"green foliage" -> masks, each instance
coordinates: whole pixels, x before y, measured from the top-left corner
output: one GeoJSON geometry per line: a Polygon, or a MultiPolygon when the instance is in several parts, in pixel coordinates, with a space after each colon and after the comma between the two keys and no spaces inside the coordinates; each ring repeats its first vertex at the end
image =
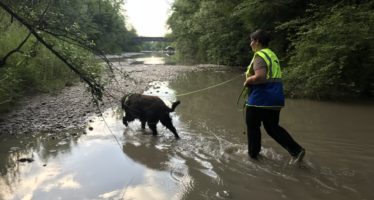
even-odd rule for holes
{"type": "MultiPolygon", "coordinates": [[[[277,25],[302,14],[306,5],[305,1],[284,0],[278,1],[242,0],[223,0],[219,1],[209,0],[194,1],[182,0],[175,0],[173,7],[173,13],[169,19],[168,23],[172,30],[172,35],[181,58],[184,60],[192,60],[198,62],[216,63],[217,64],[246,66],[249,62],[250,58],[249,35],[251,32],[259,28],[273,31],[277,25]]],[[[276,50],[281,50],[281,56],[289,41],[286,39],[287,31],[281,31],[274,35],[274,41],[271,46],[276,50]]]]}
{"type": "Polygon", "coordinates": [[[173,12],[168,22],[173,32],[171,36],[174,40],[178,55],[181,60],[192,63],[203,62],[207,62],[219,64],[238,64],[246,60],[245,52],[248,52],[248,47],[244,46],[246,32],[241,30],[242,24],[238,17],[232,14],[232,11],[239,1],[231,1],[227,0],[217,2],[212,0],[196,1],[176,0],[173,6],[173,12]]]}
{"type": "Polygon", "coordinates": [[[343,0],[325,1],[286,0],[273,1],[251,0],[223,0],[219,1],[207,0],[175,0],[168,23],[172,31],[171,37],[177,50],[179,61],[193,63],[208,63],[247,66],[250,60],[249,34],[259,28],[271,31],[272,40],[270,46],[278,55],[285,70],[283,76],[288,94],[292,96],[319,98],[350,96],[373,96],[374,91],[373,80],[373,3],[369,1],[347,1],[343,0]]]}
{"type": "MultiPolygon", "coordinates": [[[[199,8],[199,0],[192,0],[188,1],[184,0],[175,0],[172,7],[173,11],[172,15],[168,20],[168,25],[172,28],[173,32],[171,36],[174,42],[173,46],[178,50],[176,55],[180,61],[184,63],[187,62],[192,62],[193,63],[195,55],[199,55],[197,43],[199,33],[193,28],[193,24],[194,20],[192,19],[193,15],[199,8]]],[[[198,58],[201,60],[205,58],[198,58]]]]}
{"type": "Polygon", "coordinates": [[[81,41],[92,41],[92,44],[105,53],[117,53],[137,49],[137,45],[131,41],[136,35],[135,31],[126,29],[126,21],[121,9],[123,1],[119,0],[87,0],[83,1],[79,0],[53,1],[46,0],[34,1],[24,1],[2,0],[18,14],[29,22],[39,30],[52,34],[57,37],[64,37],[77,38],[81,41]]]}
{"type": "Polygon", "coordinates": [[[366,4],[358,6],[354,5],[334,6],[327,9],[318,9],[309,20],[298,28],[297,36],[293,38],[293,53],[287,69],[284,74],[288,93],[295,96],[323,98],[334,98],[344,96],[370,96],[374,79],[374,44],[373,40],[374,14],[369,4],[366,4]]]}
{"type": "MultiPolygon", "coordinates": [[[[26,94],[29,94],[35,92],[52,92],[62,88],[67,83],[77,79],[77,76],[70,71],[64,64],[47,50],[39,44],[35,42],[35,38],[31,38],[23,47],[20,52],[16,53],[9,58],[4,66],[0,68],[0,111],[1,111],[16,100],[26,94]]],[[[4,55],[16,46],[27,35],[27,31],[20,24],[13,22],[10,26],[10,18],[0,11],[0,23],[7,26],[1,26],[2,36],[0,39],[0,46],[3,46],[0,50],[0,55],[4,55]],[[4,28],[7,30],[3,32],[4,28]]]]}
{"type": "Polygon", "coordinates": [[[136,44],[132,44],[132,38],[136,35],[135,31],[126,29],[125,19],[121,14],[120,5],[122,1],[112,0],[90,0],[82,1],[78,0],[56,1],[38,1],[2,0],[0,10],[0,30],[1,34],[0,41],[0,93],[0,112],[25,94],[36,92],[55,92],[79,79],[84,80],[90,87],[94,95],[101,98],[103,82],[102,77],[102,68],[93,54],[110,53],[115,53],[137,49],[136,44]]]}
{"type": "Polygon", "coordinates": [[[125,19],[121,12],[121,5],[122,1],[102,0],[98,2],[97,0],[92,0],[86,2],[87,9],[83,9],[80,15],[86,16],[84,17],[91,23],[85,24],[83,30],[87,30],[85,33],[87,34],[89,39],[93,40],[98,47],[107,53],[119,53],[125,51],[132,51],[139,50],[135,43],[132,42],[132,38],[136,36],[135,32],[130,30],[130,31],[126,29],[125,19]]]}

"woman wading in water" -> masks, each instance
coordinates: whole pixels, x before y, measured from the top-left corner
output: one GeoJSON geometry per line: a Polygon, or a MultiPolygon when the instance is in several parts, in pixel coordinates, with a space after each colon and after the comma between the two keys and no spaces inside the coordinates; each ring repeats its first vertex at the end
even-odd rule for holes
{"type": "Polygon", "coordinates": [[[244,85],[249,91],[246,103],[246,119],[248,142],[248,152],[250,157],[256,160],[261,149],[261,133],[260,128],[262,123],[267,133],[277,142],[291,154],[292,158],[289,164],[294,164],[301,161],[305,154],[305,149],[300,146],[290,135],[286,130],[279,125],[280,112],[285,100],[283,92],[283,86],[281,78],[281,71],[279,61],[275,53],[268,48],[270,40],[269,34],[262,30],[257,30],[251,34],[251,41],[250,45],[254,54],[254,55],[246,73],[246,78],[244,85]]]}

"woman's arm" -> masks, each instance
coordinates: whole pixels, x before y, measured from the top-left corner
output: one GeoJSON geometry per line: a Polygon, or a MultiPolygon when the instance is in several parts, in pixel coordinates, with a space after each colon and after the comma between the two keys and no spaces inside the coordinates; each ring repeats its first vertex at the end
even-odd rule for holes
{"type": "Polygon", "coordinates": [[[265,61],[261,58],[262,57],[257,56],[254,61],[253,63],[254,75],[253,75],[249,77],[245,80],[244,85],[246,87],[250,85],[259,84],[265,83],[266,79],[267,69],[265,61]]]}

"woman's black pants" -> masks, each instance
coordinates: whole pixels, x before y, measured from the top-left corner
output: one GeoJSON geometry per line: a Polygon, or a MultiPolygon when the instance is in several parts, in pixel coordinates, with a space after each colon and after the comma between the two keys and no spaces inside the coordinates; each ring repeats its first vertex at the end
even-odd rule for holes
{"type": "Polygon", "coordinates": [[[255,107],[247,106],[246,109],[246,122],[247,126],[248,146],[248,153],[251,158],[257,158],[258,155],[261,149],[261,130],[260,132],[261,122],[262,122],[267,133],[270,136],[284,148],[293,156],[296,156],[303,148],[297,143],[294,140],[286,130],[280,126],[279,127],[279,122],[280,110],[274,110],[255,107]]]}

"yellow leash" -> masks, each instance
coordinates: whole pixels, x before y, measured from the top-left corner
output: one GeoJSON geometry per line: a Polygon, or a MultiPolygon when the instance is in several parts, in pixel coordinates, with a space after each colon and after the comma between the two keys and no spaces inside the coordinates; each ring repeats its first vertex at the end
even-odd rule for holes
{"type": "Polygon", "coordinates": [[[242,75],[239,75],[233,78],[228,80],[215,85],[210,86],[205,88],[194,91],[181,94],[176,95],[176,97],[184,96],[200,92],[210,89],[223,85],[232,81],[238,78],[239,77],[244,75],[245,74],[240,74],[242,75]]]}
{"type": "MultiPolygon", "coordinates": [[[[242,74],[233,78],[218,84],[214,85],[198,90],[181,94],[176,95],[176,97],[184,96],[196,93],[210,89],[223,85],[232,81],[246,74],[242,74]]],[[[244,86],[237,100],[237,104],[239,103],[240,97],[247,94],[249,89],[245,87],[244,86]]],[[[247,123],[245,122],[244,111],[245,104],[244,102],[243,109],[243,115],[244,123],[247,123]]],[[[243,134],[246,134],[246,131],[243,131],[243,134]]]]}

